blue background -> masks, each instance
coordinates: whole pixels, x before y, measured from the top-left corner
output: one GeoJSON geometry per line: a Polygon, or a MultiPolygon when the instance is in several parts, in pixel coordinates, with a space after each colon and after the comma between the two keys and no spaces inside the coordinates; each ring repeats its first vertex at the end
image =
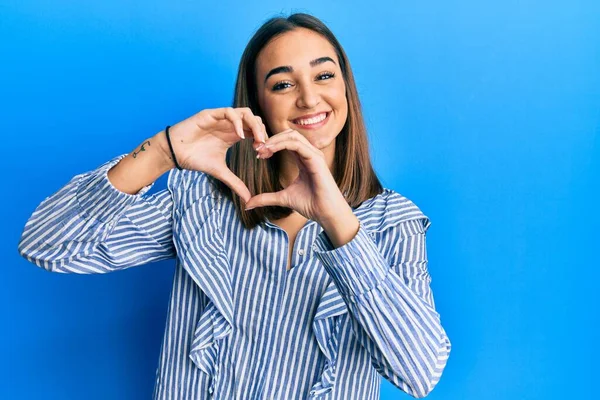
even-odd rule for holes
{"type": "MultiPolygon", "coordinates": [[[[313,13],[330,26],[345,48],[352,62],[371,137],[374,163],[385,185],[412,199],[433,221],[428,237],[429,266],[436,305],[454,347],[441,381],[430,395],[430,399],[593,399],[592,388],[597,377],[599,262],[593,249],[598,243],[598,195],[600,151],[600,7],[598,1],[430,1],[422,2],[272,1],[246,2],[222,1],[2,1],[0,5],[0,106],[2,163],[4,175],[1,248],[4,259],[1,283],[0,399],[148,399],[152,391],[174,268],[173,262],[160,262],[111,274],[90,276],[51,274],[20,258],[16,247],[25,223],[37,205],[78,173],[90,171],[114,156],[132,151],[141,142],[158,131],[205,108],[230,105],[237,65],[248,38],[267,18],[281,12],[303,11],[313,13]]],[[[406,399],[410,397],[382,379],[382,399],[406,399]]],[[[166,188],[166,173],[150,192],[166,188]]]]}

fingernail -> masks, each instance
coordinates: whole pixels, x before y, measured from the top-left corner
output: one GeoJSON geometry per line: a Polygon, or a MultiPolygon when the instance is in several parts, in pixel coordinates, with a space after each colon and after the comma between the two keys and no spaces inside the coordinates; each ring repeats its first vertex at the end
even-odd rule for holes
{"type": "Polygon", "coordinates": [[[260,158],[260,154],[257,154],[256,157],[256,159],[259,159],[260,158]]]}
{"type": "Polygon", "coordinates": [[[256,207],[248,207],[250,208],[245,208],[245,211],[248,211],[253,209],[256,207]]]}
{"type": "Polygon", "coordinates": [[[257,151],[261,149],[264,145],[264,143],[260,145],[255,149],[257,151]]]}

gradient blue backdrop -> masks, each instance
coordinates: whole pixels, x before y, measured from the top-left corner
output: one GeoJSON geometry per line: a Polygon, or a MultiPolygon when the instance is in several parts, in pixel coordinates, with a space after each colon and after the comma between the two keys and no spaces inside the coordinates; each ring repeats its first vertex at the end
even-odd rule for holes
{"type": "MultiPolygon", "coordinates": [[[[86,276],[50,274],[19,257],[16,247],[24,224],[37,205],[78,173],[91,170],[112,157],[132,150],[144,139],[202,109],[230,105],[236,68],[245,44],[257,27],[273,14],[307,11],[323,19],[340,39],[352,62],[372,141],[374,163],[385,185],[412,199],[434,221],[428,233],[429,264],[436,304],[454,347],[447,368],[430,399],[593,399],[599,332],[599,261],[592,247],[598,243],[599,126],[600,114],[600,8],[597,1],[383,1],[352,4],[346,1],[260,1],[253,4],[230,1],[2,1],[0,5],[0,108],[3,185],[2,238],[0,399],[148,399],[152,391],[173,273],[173,262],[161,262],[107,275],[86,276]]],[[[408,399],[406,395],[383,379],[381,399],[408,399]]],[[[165,174],[151,191],[166,187],[165,174]]]]}

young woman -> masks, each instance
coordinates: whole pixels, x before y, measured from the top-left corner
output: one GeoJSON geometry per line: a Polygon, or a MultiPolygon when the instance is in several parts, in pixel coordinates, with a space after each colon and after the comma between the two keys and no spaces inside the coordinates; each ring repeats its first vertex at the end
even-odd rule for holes
{"type": "Polygon", "coordinates": [[[117,156],[96,169],[73,177],[63,188],[42,202],[27,222],[18,249],[24,257],[49,271],[67,273],[104,273],[175,257],[175,274],[154,392],[154,399],[379,399],[379,375],[414,397],[424,397],[437,385],[452,348],[435,308],[427,265],[425,234],[431,222],[412,201],[392,190],[382,187],[370,163],[367,138],[354,79],[346,54],[330,30],[318,18],[305,14],[294,14],[287,18],[273,18],[260,27],[247,46],[241,59],[232,108],[206,109],[148,139],[131,153],[117,156]],[[168,188],[153,195],[145,195],[158,177],[169,170],[168,188]]]}

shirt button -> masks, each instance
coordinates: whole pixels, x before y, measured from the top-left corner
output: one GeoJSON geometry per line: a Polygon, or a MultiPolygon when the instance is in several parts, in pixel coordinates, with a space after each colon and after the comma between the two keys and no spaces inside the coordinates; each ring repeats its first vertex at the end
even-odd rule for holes
{"type": "Polygon", "coordinates": [[[298,254],[301,256],[303,256],[305,251],[303,250],[305,249],[298,249],[298,254]]]}

